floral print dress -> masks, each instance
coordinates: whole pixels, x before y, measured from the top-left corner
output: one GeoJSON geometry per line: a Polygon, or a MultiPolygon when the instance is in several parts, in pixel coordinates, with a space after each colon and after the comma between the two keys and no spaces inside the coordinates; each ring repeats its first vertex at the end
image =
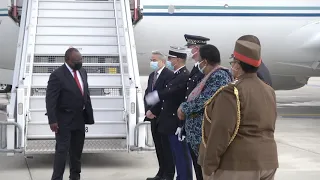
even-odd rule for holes
{"type": "Polygon", "coordinates": [[[227,70],[223,69],[219,69],[211,74],[207,80],[203,89],[199,96],[193,100],[188,102],[183,102],[181,105],[182,111],[186,117],[185,124],[186,140],[190,145],[196,155],[198,156],[199,146],[201,142],[201,138],[202,134],[201,129],[204,112],[204,103],[221,87],[226,85],[232,81],[232,77],[231,73],[227,70]]]}

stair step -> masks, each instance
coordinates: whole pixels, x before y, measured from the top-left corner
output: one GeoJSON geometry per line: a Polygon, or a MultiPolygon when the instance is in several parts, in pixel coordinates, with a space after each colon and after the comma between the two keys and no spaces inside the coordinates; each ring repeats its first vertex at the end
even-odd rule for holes
{"type": "MultiPolygon", "coordinates": [[[[108,138],[112,137],[117,138],[125,138],[126,136],[126,123],[127,122],[124,121],[120,122],[95,122],[95,124],[88,126],[88,132],[86,132],[86,137],[91,138],[108,138]]],[[[54,133],[51,131],[47,121],[41,122],[39,122],[41,123],[29,121],[31,122],[28,122],[28,127],[27,138],[30,139],[54,139],[55,137],[54,133]]]]}
{"type": "MultiPolygon", "coordinates": [[[[95,122],[97,122],[99,124],[104,123],[108,124],[108,123],[112,124],[117,123],[122,123],[124,122],[123,115],[123,109],[116,108],[110,109],[105,108],[103,109],[94,109],[94,114],[95,122]]],[[[34,124],[42,123],[47,124],[48,122],[48,116],[45,115],[46,111],[47,113],[46,109],[30,109],[30,119],[29,123],[36,123],[34,124]]]]}
{"type": "MultiPolygon", "coordinates": [[[[83,36],[116,36],[117,32],[115,27],[105,28],[107,27],[95,27],[97,28],[89,27],[44,27],[38,26],[37,29],[37,35],[63,35],[78,36],[76,35],[83,36]]],[[[124,36],[124,32],[122,27],[120,30],[119,28],[119,36],[124,36]]]]}
{"type": "MultiPolygon", "coordinates": [[[[85,63],[106,63],[119,64],[120,60],[118,55],[115,55],[111,56],[82,56],[82,62],[85,63]]],[[[50,56],[35,56],[34,59],[34,63],[61,63],[61,64],[65,62],[65,57],[63,56],[52,55],[50,56]]],[[[123,62],[127,62],[126,57],[123,57],[122,60],[123,62]]]]}
{"type": "MultiPolygon", "coordinates": [[[[102,123],[111,124],[118,123],[122,123],[124,122],[123,115],[123,111],[122,109],[118,110],[120,109],[103,110],[105,111],[99,110],[99,111],[95,109],[94,116],[96,122],[101,124],[102,123]]],[[[48,122],[48,116],[45,115],[46,111],[47,112],[44,108],[43,110],[39,109],[30,109],[30,119],[29,123],[32,124],[32,123],[37,124],[47,124],[48,122]]]]}
{"type": "MultiPolygon", "coordinates": [[[[121,96],[113,97],[109,96],[104,97],[100,96],[91,96],[92,105],[94,109],[111,108],[120,107],[124,107],[123,104],[123,97],[121,96]]],[[[35,96],[31,96],[30,99],[30,109],[40,109],[44,107],[46,107],[45,101],[45,97],[43,96],[39,97],[35,96]]],[[[129,97],[127,97],[127,98],[129,102],[129,97]]],[[[120,92],[117,93],[120,94],[120,92]]]]}
{"type": "MultiPolygon", "coordinates": [[[[45,44],[52,45],[71,44],[75,45],[80,44],[90,45],[95,46],[99,45],[106,46],[104,45],[113,46],[117,46],[118,44],[118,39],[116,36],[112,37],[104,36],[67,36],[69,37],[58,35],[40,35],[42,36],[37,35],[36,38],[36,44],[40,44],[45,45],[45,44]]],[[[124,37],[120,37],[119,39],[121,45],[125,45],[125,41],[124,37]]]]}
{"type": "MultiPolygon", "coordinates": [[[[39,4],[39,9],[49,9],[74,10],[83,10],[81,9],[90,10],[114,10],[114,3],[112,2],[98,2],[100,3],[95,2],[91,2],[75,1],[63,1],[59,0],[61,1],[40,1],[39,4]]],[[[119,10],[120,10],[121,7],[120,3],[117,3],[117,5],[116,9],[119,10]]]]}
{"type": "MultiPolygon", "coordinates": [[[[94,10],[52,10],[48,9],[44,10],[39,9],[38,13],[38,17],[60,18],[101,18],[99,19],[107,17],[110,18],[115,18],[115,14],[114,11],[110,11],[94,10]]],[[[122,17],[122,13],[121,11],[117,11],[117,16],[120,20],[122,17]]]]}
{"type": "MultiPolygon", "coordinates": [[[[107,75],[109,76],[103,75],[89,75],[88,77],[88,81],[89,87],[121,87],[122,84],[121,79],[121,75],[107,75]]],[[[37,88],[39,88],[46,87],[49,79],[49,73],[46,77],[42,74],[33,74],[32,79],[32,87],[37,88]]],[[[128,85],[129,85],[129,76],[127,75],[124,76],[125,84],[128,85]]],[[[27,75],[25,78],[25,82],[28,82],[30,76],[27,75]]],[[[95,89],[99,90],[96,88],[95,88],[95,89]]]]}
{"type": "MultiPolygon", "coordinates": [[[[38,26],[46,26],[73,27],[116,27],[116,19],[114,18],[86,18],[88,19],[80,18],[56,18],[42,17],[38,17],[38,26]]],[[[121,19],[118,19],[118,27],[123,27],[123,23],[121,19]]]]}
{"type": "MultiPolygon", "coordinates": [[[[127,149],[127,140],[125,139],[96,139],[98,140],[92,139],[85,139],[83,151],[83,153],[101,153],[109,151],[126,151],[127,149]]],[[[55,152],[55,140],[28,140],[27,145],[27,147],[25,153],[28,154],[51,154],[55,152]]]]}
{"type": "MultiPolygon", "coordinates": [[[[65,2],[80,3],[107,3],[112,4],[115,2],[112,0],[37,0],[40,2],[61,2],[61,3],[65,2]]],[[[117,0],[117,3],[119,3],[119,0],[117,0]]]]}
{"type": "MultiPolygon", "coordinates": [[[[71,44],[61,45],[39,45],[41,44],[35,45],[35,50],[34,54],[37,55],[50,55],[55,54],[59,55],[63,53],[71,46],[78,49],[82,55],[102,55],[119,54],[118,47],[119,46],[110,46],[106,45],[104,46],[95,46],[83,45],[79,44],[75,45],[70,43],[71,44]]],[[[125,46],[121,46],[121,53],[124,57],[126,54],[126,48],[125,46]]]]}
{"type": "MultiPolygon", "coordinates": [[[[94,96],[99,99],[97,100],[99,104],[100,102],[101,99],[105,99],[108,100],[109,98],[112,99],[122,98],[123,93],[122,92],[122,87],[118,87],[114,86],[115,87],[107,87],[93,88],[89,88],[90,94],[92,96],[94,96]]],[[[31,96],[33,97],[44,98],[46,94],[46,88],[44,87],[32,87],[31,90],[31,96]]],[[[99,108],[104,108],[103,106],[99,108]]],[[[38,109],[40,108],[35,108],[38,109]]]]}

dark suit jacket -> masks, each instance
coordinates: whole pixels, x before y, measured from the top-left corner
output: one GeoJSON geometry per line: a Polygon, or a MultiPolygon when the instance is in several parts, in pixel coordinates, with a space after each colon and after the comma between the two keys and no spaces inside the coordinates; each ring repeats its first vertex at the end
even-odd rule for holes
{"type": "Polygon", "coordinates": [[[263,81],[272,87],[272,81],[270,73],[268,69],[264,63],[262,61],[257,72],[257,76],[263,81]]]}
{"type": "MultiPolygon", "coordinates": [[[[155,72],[153,72],[149,75],[148,84],[148,85],[145,91],[145,96],[149,93],[153,91],[155,90],[159,91],[165,88],[166,84],[171,80],[174,74],[173,72],[165,67],[160,74],[154,86],[153,90],[152,89],[152,85],[155,72]]],[[[145,109],[145,113],[149,110],[156,116],[158,117],[161,111],[162,103],[161,101],[155,105],[151,106],[147,105],[144,97],[145,109]]],[[[150,118],[149,120],[146,116],[145,121],[150,121],[150,118]]]]}
{"type": "Polygon", "coordinates": [[[186,91],[186,84],[189,77],[189,72],[186,67],[182,67],[178,72],[174,74],[173,78],[167,84],[165,89],[159,90],[158,93],[159,97],[162,102],[162,110],[160,114],[157,119],[158,123],[158,131],[165,134],[174,134],[176,130],[180,123],[180,121],[178,118],[177,114],[177,110],[182,102],[183,102],[185,97],[186,91]]]}
{"type": "Polygon", "coordinates": [[[49,124],[56,123],[66,126],[77,124],[83,124],[79,118],[82,118],[85,124],[94,124],[93,110],[90,97],[87,79],[87,75],[86,71],[82,67],[79,71],[83,82],[84,95],[82,96],[81,92],[77,85],[75,80],[71,73],[65,64],[64,64],[51,73],[48,83],[47,87],[46,96],[46,106],[49,124]]]}

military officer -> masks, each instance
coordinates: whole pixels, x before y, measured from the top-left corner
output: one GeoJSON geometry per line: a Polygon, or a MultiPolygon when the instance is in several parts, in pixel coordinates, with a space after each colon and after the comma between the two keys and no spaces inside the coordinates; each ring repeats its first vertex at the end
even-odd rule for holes
{"type": "Polygon", "coordinates": [[[185,98],[186,101],[188,96],[191,93],[192,91],[202,79],[204,76],[204,74],[200,72],[198,67],[200,58],[200,56],[199,52],[200,46],[207,44],[207,40],[208,42],[210,39],[205,37],[193,35],[185,34],[184,36],[187,43],[186,45],[191,51],[189,55],[195,62],[195,64],[192,69],[190,73],[189,78],[187,82],[187,90],[185,98]]]}
{"type": "MultiPolygon", "coordinates": [[[[187,89],[185,99],[186,102],[189,95],[197,85],[203,78],[204,74],[200,72],[199,67],[198,68],[200,59],[201,60],[199,51],[200,47],[207,44],[207,43],[210,39],[205,37],[194,35],[185,34],[184,36],[187,43],[186,45],[190,50],[189,57],[191,57],[195,62],[195,64],[192,69],[187,82],[187,89]]],[[[190,145],[188,145],[191,155],[195,172],[197,180],[203,180],[201,167],[197,162],[197,156],[192,149],[190,145]]],[[[184,138],[186,134],[185,129],[183,128],[185,121],[181,121],[180,123],[182,124],[182,129],[178,130],[178,135],[180,140],[184,140],[184,138]]]]}
{"type": "Polygon", "coordinates": [[[247,40],[237,40],[235,46],[233,56],[233,60],[231,63],[233,75],[237,80],[219,89],[205,104],[205,112],[202,129],[202,142],[200,146],[198,163],[202,166],[204,179],[225,180],[234,180],[238,179],[255,180],[273,180],[278,166],[277,146],[274,137],[275,125],[277,116],[276,107],[276,98],[274,89],[257,77],[257,71],[261,63],[261,47],[256,43],[251,42],[247,40]]]}
{"type": "MultiPolygon", "coordinates": [[[[264,64],[262,60],[261,63],[258,69],[257,74],[258,77],[267,84],[271,86],[272,86],[272,82],[270,73],[268,69],[265,64],[264,64]]],[[[241,36],[238,40],[244,40],[252,42],[258,44],[260,46],[261,46],[260,41],[256,36],[252,35],[245,35],[241,36]]]]}
{"type": "MultiPolygon", "coordinates": [[[[180,129],[179,124],[180,121],[177,115],[177,111],[180,105],[184,101],[184,97],[186,93],[186,83],[189,76],[189,72],[185,66],[187,55],[187,48],[175,47],[171,46],[169,52],[167,63],[166,67],[174,71],[174,76],[168,83],[164,89],[154,91],[145,96],[145,100],[148,105],[153,105],[162,100],[162,109],[157,119],[158,125],[158,132],[169,139],[170,143],[170,147],[168,146],[164,146],[163,149],[168,148],[173,152],[174,156],[173,156],[177,171],[177,180],[192,180],[192,163],[190,154],[189,149],[185,141],[179,141],[177,136],[175,135],[178,129],[180,129]]],[[[167,160],[169,163],[170,154],[165,154],[167,160]]],[[[173,179],[173,175],[172,177],[164,177],[168,179],[173,179]]]]}

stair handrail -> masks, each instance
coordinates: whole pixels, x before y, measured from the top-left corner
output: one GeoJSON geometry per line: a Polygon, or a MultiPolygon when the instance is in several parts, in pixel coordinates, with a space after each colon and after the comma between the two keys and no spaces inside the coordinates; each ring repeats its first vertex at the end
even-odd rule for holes
{"type": "MultiPolygon", "coordinates": [[[[140,79],[140,77],[138,65],[137,55],[135,42],[133,28],[128,28],[129,37],[130,43],[131,52],[134,76],[135,78],[135,83],[137,91],[137,100],[138,108],[137,106],[138,111],[137,116],[141,118],[145,116],[144,99],[143,101],[142,89],[140,79]]],[[[128,27],[133,27],[133,25],[131,21],[127,21],[128,27]]],[[[131,17],[131,15],[130,11],[126,11],[127,13],[127,18],[131,17]]],[[[126,7],[130,7],[129,1],[125,1],[126,5],[126,7]]],[[[136,122],[142,122],[138,119],[136,119],[140,121],[136,122]]]]}
{"type": "Polygon", "coordinates": [[[121,11],[121,15],[123,24],[122,30],[123,28],[123,36],[125,40],[126,53],[127,61],[127,67],[129,78],[128,76],[129,84],[129,95],[128,99],[130,103],[129,102],[128,112],[127,135],[127,148],[129,153],[130,147],[132,144],[133,146],[134,135],[133,128],[135,127],[135,123],[134,120],[136,120],[136,95],[135,80],[134,73],[132,67],[133,66],[131,50],[130,46],[131,46],[129,38],[128,30],[129,28],[127,25],[127,21],[132,20],[129,18],[128,20],[127,16],[127,12],[128,10],[125,3],[123,2],[126,0],[120,0],[121,11]]]}
{"type": "MultiPolygon", "coordinates": [[[[25,149],[27,146],[27,141],[28,127],[28,123],[31,119],[31,114],[29,109],[30,105],[31,88],[32,84],[33,73],[34,55],[36,38],[36,34],[38,14],[39,0],[33,0],[31,3],[32,8],[30,14],[31,12],[31,17],[29,26],[29,30],[28,37],[31,37],[30,42],[28,38],[28,45],[27,49],[29,52],[27,51],[27,57],[26,55],[27,60],[27,62],[29,58],[29,63],[28,82],[23,82],[25,83],[23,84],[27,83],[27,91],[24,112],[26,120],[25,127],[25,135],[26,133],[25,140],[25,149]]],[[[26,72],[24,72],[25,76],[26,72]]]]}
{"type": "Polygon", "coordinates": [[[22,79],[20,79],[20,75],[23,69],[24,69],[21,63],[24,54],[26,50],[28,35],[27,23],[29,22],[29,17],[28,13],[27,13],[31,6],[29,5],[28,0],[24,0],[23,3],[21,18],[19,32],[17,47],[16,55],[15,60],[15,64],[13,76],[12,87],[10,101],[8,110],[7,117],[11,119],[15,119],[14,114],[16,107],[16,98],[17,89],[22,79]]]}
{"type": "MultiPolygon", "coordinates": [[[[123,97],[124,111],[123,115],[126,123],[127,136],[128,134],[128,122],[127,105],[127,95],[126,97],[127,90],[125,86],[124,75],[123,61],[122,57],[123,57],[121,48],[121,44],[119,32],[118,14],[117,5],[117,0],[113,0],[114,5],[115,21],[117,37],[118,51],[119,57],[121,81],[122,81],[122,93],[123,97]]],[[[127,142],[127,146],[129,142],[129,138],[126,138],[127,142]]]]}
{"type": "MultiPolygon", "coordinates": [[[[138,65],[137,55],[135,41],[134,37],[133,26],[132,21],[126,21],[128,29],[129,38],[130,42],[130,49],[132,60],[132,67],[134,75],[135,80],[136,92],[136,126],[140,126],[138,125],[143,122],[145,117],[145,111],[143,94],[141,86],[139,70],[138,65]],[[128,28],[131,27],[133,27],[132,28],[128,28]]],[[[138,145],[139,147],[143,147],[146,145],[145,142],[146,138],[145,134],[146,132],[144,128],[140,128],[139,131],[139,135],[141,135],[141,136],[136,138],[140,138],[135,146],[138,145]]],[[[125,0],[124,1],[124,3],[126,3],[125,7],[130,8],[126,10],[127,16],[126,14],[127,19],[131,19],[130,2],[125,0]]]]}
{"type": "MultiPolygon", "coordinates": [[[[25,60],[23,61],[21,59],[25,57],[28,38],[28,29],[27,27],[29,23],[30,18],[30,14],[27,12],[30,12],[31,8],[31,4],[28,0],[24,0],[23,2],[21,16],[19,34],[17,46],[17,48],[15,60],[15,64],[13,78],[11,94],[9,105],[7,113],[7,121],[12,123],[12,122],[16,121],[18,123],[16,118],[17,118],[17,93],[19,86],[22,82],[22,77],[24,70],[25,60]]],[[[24,146],[25,141],[23,137],[25,133],[23,133],[24,127],[22,127],[21,132],[22,130],[21,134],[16,135],[21,139],[21,143],[20,145],[18,141],[16,145],[17,146],[24,147],[25,145],[24,146]],[[19,137],[19,135],[23,136],[19,137]]],[[[8,133],[7,136],[11,136],[8,133]]]]}

